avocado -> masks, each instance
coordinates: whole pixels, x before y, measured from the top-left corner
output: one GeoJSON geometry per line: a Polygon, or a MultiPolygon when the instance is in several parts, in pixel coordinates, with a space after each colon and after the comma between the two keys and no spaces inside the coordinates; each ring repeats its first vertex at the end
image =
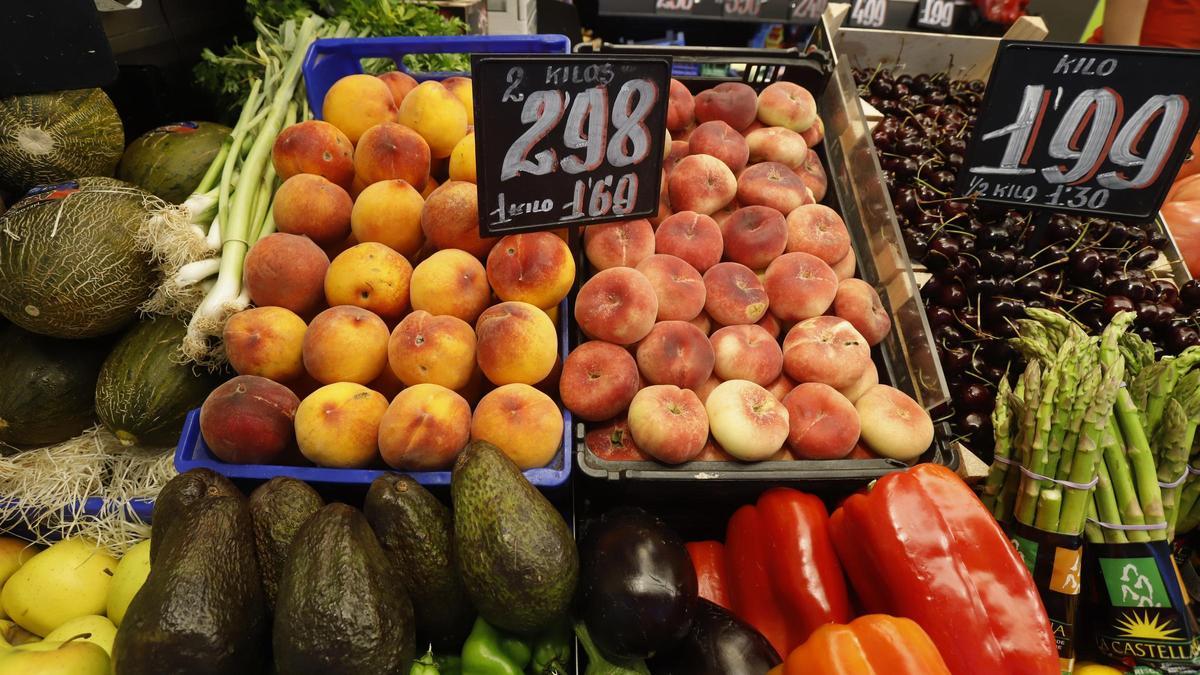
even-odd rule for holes
{"type": "Polygon", "coordinates": [[[571,532],[560,514],[499,448],[487,442],[474,441],[460,454],[453,469],[451,487],[455,516],[455,549],[458,553],[460,574],[471,600],[481,616],[492,625],[525,635],[533,635],[561,621],[575,591],[579,574],[579,558],[571,532]]]}
{"type": "Polygon", "coordinates": [[[150,560],[153,565],[159,551],[168,537],[168,531],[181,516],[191,510],[196,502],[206,497],[221,496],[235,496],[242,499],[242,493],[224,476],[205,468],[199,468],[185,472],[168,481],[155,500],[152,516],[152,526],[150,560]]]}
{"type": "Polygon", "coordinates": [[[161,675],[165,673],[187,673],[191,675],[223,675],[233,673],[260,674],[268,663],[269,623],[255,554],[251,520],[245,498],[240,496],[204,496],[190,503],[187,511],[178,513],[160,545],[148,578],[130,603],[114,642],[112,654],[115,675],[161,675]]]}
{"type": "Polygon", "coordinates": [[[453,650],[461,646],[471,629],[476,616],[456,571],[452,513],[436,497],[407,475],[385,474],[372,483],[366,497],[364,513],[385,552],[393,563],[414,605],[418,643],[424,645],[430,643],[441,650],[453,650]]]}
{"type": "Polygon", "coordinates": [[[253,523],[256,550],[263,587],[268,607],[273,611],[276,601],[278,585],[292,540],[302,524],[325,504],[317,492],[304,482],[288,477],[279,476],[272,479],[255,489],[249,497],[249,508],[253,523]]]}
{"type": "Polygon", "coordinates": [[[279,675],[369,675],[408,674],[415,654],[415,625],[413,607],[405,590],[397,583],[395,571],[360,510],[336,502],[322,508],[305,521],[293,541],[279,586],[273,631],[273,642],[276,670],[279,675]]]}

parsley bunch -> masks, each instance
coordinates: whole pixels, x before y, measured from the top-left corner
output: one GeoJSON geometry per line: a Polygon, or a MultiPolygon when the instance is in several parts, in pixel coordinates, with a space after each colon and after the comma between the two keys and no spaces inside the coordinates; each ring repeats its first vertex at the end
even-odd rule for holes
{"type": "MultiPolygon", "coordinates": [[[[321,37],[368,36],[410,36],[455,35],[465,33],[465,24],[458,19],[444,17],[434,7],[406,0],[246,0],[247,10],[256,21],[269,27],[276,27],[288,20],[302,20],[310,14],[332,19],[325,24],[321,37]]],[[[199,85],[218,98],[225,108],[234,112],[240,109],[248,94],[252,80],[262,74],[262,62],[254,42],[243,42],[235,40],[221,56],[206,48],[194,72],[199,85]]],[[[431,54],[404,57],[404,65],[412,71],[465,71],[469,68],[466,54],[431,54]]],[[[367,72],[376,73],[395,69],[394,63],[387,59],[371,59],[363,62],[367,72]]],[[[278,35],[278,30],[267,33],[278,35]]]]}

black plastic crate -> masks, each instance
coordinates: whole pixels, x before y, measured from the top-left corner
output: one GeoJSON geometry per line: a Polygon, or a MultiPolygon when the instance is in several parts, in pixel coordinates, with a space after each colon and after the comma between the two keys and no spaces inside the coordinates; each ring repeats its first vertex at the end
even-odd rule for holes
{"type": "MultiPolygon", "coordinates": [[[[840,212],[847,225],[858,264],[857,276],[873,285],[893,317],[893,332],[872,352],[882,382],[898,387],[932,410],[949,398],[917,287],[882,181],[882,177],[848,67],[833,67],[824,32],[819,30],[806,50],[734,49],[703,47],[658,47],[639,45],[582,45],[576,50],[585,53],[641,54],[672,57],[675,63],[724,67],[724,74],[676,77],[695,93],[724,82],[743,81],[758,91],[775,81],[790,81],[809,89],[817,100],[819,113],[826,126],[826,141],[815,148],[825,166],[830,185],[823,203],[840,212]]],[[[714,461],[668,465],[652,461],[607,461],[592,454],[585,444],[586,433],[604,424],[575,423],[575,456],[584,476],[609,481],[605,490],[632,496],[654,494],[654,501],[669,502],[678,498],[695,497],[698,483],[721,483],[720,495],[736,500],[750,498],[769,485],[792,485],[825,494],[841,493],[908,466],[896,460],[800,460],[747,463],[714,461]]],[[[959,455],[948,443],[949,425],[935,423],[935,442],[919,460],[958,469],[959,455]]],[[[577,286],[590,277],[590,266],[583,252],[581,233],[575,232],[572,247],[577,257],[577,286]]],[[[576,324],[571,322],[571,349],[586,341],[576,324]]]]}

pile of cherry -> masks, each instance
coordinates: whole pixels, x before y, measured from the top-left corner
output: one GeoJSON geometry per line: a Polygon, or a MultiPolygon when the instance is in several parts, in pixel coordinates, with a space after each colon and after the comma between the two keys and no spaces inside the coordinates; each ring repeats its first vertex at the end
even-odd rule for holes
{"type": "Polygon", "coordinates": [[[909,256],[932,275],[921,290],[954,407],[944,412],[954,433],[986,461],[990,461],[992,442],[991,416],[996,385],[1006,372],[1021,373],[1024,366],[1006,339],[1014,335],[1012,320],[1022,317],[1025,306],[1061,309],[1097,332],[1116,311],[1137,311],[1136,333],[1151,341],[1161,353],[1174,354],[1200,341],[1200,282],[1190,281],[1178,289],[1173,281],[1151,274],[1169,240],[1155,223],[1136,224],[1086,216],[1024,212],[954,197],[954,188],[984,91],[984,82],[952,80],[944,74],[895,75],[887,69],[854,70],[861,97],[885,115],[873,129],[873,138],[909,256]]]}

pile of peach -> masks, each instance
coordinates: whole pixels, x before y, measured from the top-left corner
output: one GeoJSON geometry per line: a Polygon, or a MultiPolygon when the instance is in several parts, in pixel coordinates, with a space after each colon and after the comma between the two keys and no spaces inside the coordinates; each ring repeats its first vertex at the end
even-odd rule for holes
{"type": "Polygon", "coordinates": [[[601,459],[652,459],[671,464],[695,460],[837,459],[852,456],[915,459],[929,447],[934,433],[929,415],[905,393],[880,383],[870,349],[887,335],[892,323],[873,287],[854,277],[855,260],[846,226],[836,211],[815,202],[825,195],[825,175],[813,147],[824,134],[811,94],[796,84],[776,82],[757,94],[747,84],[726,83],[693,97],[680,82],[671,81],[668,122],[673,139],[666,169],[667,193],[656,218],[591,226],[585,232],[586,257],[596,273],[579,289],[574,317],[590,340],[573,351],[564,362],[560,384],[563,404],[584,421],[611,421],[589,435],[588,445],[601,459]]]}
{"type": "Polygon", "coordinates": [[[231,317],[224,331],[225,352],[239,377],[212,395],[202,411],[202,432],[212,451],[224,461],[267,464],[292,461],[295,448],[308,461],[324,467],[359,468],[382,462],[401,470],[446,470],[470,439],[484,439],[500,447],[523,469],[547,465],[562,445],[563,414],[555,400],[560,346],[556,324],[558,307],[573,285],[576,265],[564,239],[549,231],[490,239],[479,237],[470,80],[463,78],[418,84],[401,73],[378,77],[355,75],[338,80],[324,99],[323,121],[308,121],[283,129],[274,144],[273,163],[283,181],[272,204],[277,232],[256,243],[245,262],[246,287],[255,307],[231,317]]]}

